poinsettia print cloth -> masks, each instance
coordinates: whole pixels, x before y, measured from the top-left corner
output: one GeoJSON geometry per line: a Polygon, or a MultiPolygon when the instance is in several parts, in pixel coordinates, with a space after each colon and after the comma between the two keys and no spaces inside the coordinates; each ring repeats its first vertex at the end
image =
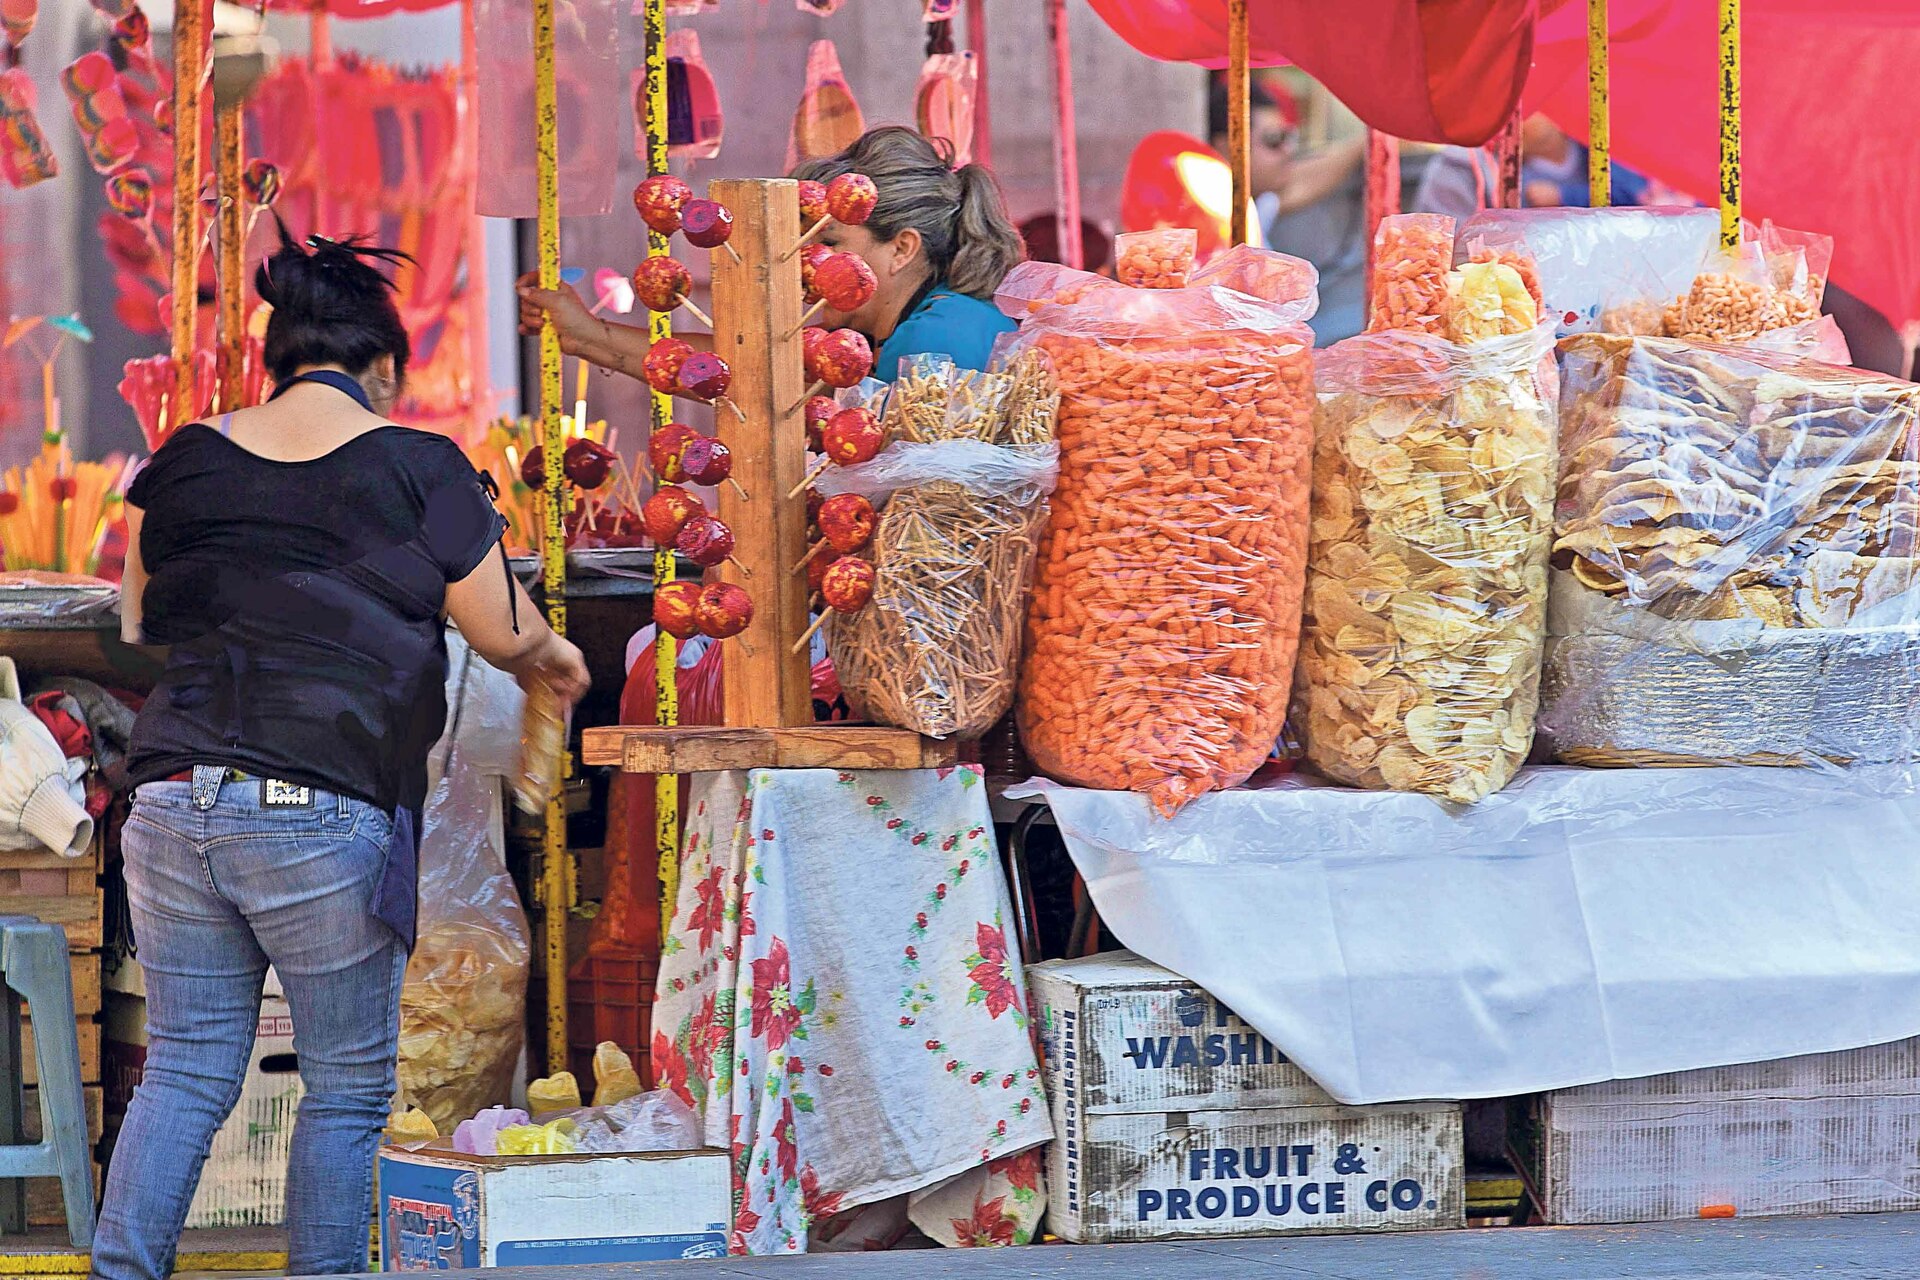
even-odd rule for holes
{"type": "Polygon", "coordinates": [[[834,1217],[889,1198],[908,1195],[912,1222],[933,1239],[951,1245],[1026,1243],[1045,1209],[1034,1148],[1051,1137],[1011,913],[982,779],[965,768],[933,771],[760,770],[702,775],[694,783],[678,895],[660,969],[651,1056],[657,1086],[672,1089],[703,1115],[707,1143],[731,1150],[734,1180],[733,1253],[796,1253],[834,1232],[834,1217]]]}

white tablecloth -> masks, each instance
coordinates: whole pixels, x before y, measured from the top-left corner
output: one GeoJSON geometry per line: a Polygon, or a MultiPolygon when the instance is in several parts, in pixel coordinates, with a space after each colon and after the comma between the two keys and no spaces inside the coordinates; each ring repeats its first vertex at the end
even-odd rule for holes
{"type": "Polygon", "coordinates": [[[661,964],[651,1050],[655,1078],[701,1112],[706,1140],[734,1156],[733,1253],[785,1253],[886,1233],[851,1211],[905,1196],[904,1218],[946,1245],[1027,1243],[1045,1206],[1035,1147],[1053,1136],[1031,1034],[1017,938],[982,781],[973,770],[854,772],[762,769],[697,777],[681,868],[680,890],[661,964]]]}
{"type": "Polygon", "coordinates": [[[1858,1047],[1920,1034],[1920,795],[1871,793],[1841,774],[1779,769],[1591,770],[1529,769],[1507,790],[1465,810],[1413,795],[1355,792],[1289,780],[1269,789],[1211,794],[1164,821],[1138,796],[1036,785],[1019,794],[1045,796],[1104,920],[1124,945],[1202,985],[1259,1030],[1343,1103],[1510,1095],[1605,1080],[1858,1047]]]}

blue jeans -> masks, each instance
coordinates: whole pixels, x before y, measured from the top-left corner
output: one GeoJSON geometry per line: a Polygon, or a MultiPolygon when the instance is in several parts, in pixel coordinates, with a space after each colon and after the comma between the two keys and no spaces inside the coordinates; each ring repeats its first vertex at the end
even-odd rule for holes
{"type": "Polygon", "coordinates": [[[122,840],[137,950],[146,975],[149,1046],[145,1066],[113,1155],[91,1266],[102,1280],[158,1280],[171,1274],[178,1240],[212,1140],[236,1103],[250,1058],[266,969],[275,967],[291,1009],[299,1069],[306,1091],[298,1112],[287,1183],[290,1275],[351,1273],[366,1270],[375,1158],[395,1088],[399,996],[407,953],[393,932],[368,914],[391,828],[389,815],[364,802],[316,791],[310,808],[264,808],[259,781],[218,782],[219,772],[202,769],[195,781],[140,786],[122,840]]]}

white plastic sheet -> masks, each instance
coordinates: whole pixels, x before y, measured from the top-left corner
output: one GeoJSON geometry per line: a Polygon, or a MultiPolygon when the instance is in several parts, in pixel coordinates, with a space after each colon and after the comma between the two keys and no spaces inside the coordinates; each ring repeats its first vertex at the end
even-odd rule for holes
{"type": "Polygon", "coordinates": [[[1506,790],[1466,809],[1417,795],[1347,791],[1290,780],[1270,789],[1210,794],[1166,821],[1140,796],[1038,785],[1009,795],[1045,796],[1103,919],[1125,946],[1199,983],[1290,1056],[1335,1098],[1347,1103],[1513,1095],[1613,1079],[1854,1048],[1920,1035],[1920,798],[1912,790],[1863,797],[1842,778],[1800,769],[1730,768],[1599,771],[1529,768],[1506,790]]]}
{"type": "MultiPolygon", "coordinates": [[[[610,211],[619,157],[619,104],[626,88],[619,47],[619,11],[615,0],[555,0],[556,101],[560,212],[566,216],[591,216],[610,211]]],[[[534,218],[537,178],[532,0],[476,0],[474,14],[479,82],[479,171],[486,179],[477,184],[477,214],[490,217],[534,218]]]]}

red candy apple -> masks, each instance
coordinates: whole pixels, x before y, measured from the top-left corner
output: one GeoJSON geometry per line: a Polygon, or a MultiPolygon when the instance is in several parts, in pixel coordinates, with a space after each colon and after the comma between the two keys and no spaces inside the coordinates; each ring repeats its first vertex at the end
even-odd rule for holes
{"type": "Polygon", "coordinates": [[[823,433],[824,451],[829,458],[842,465],[852,465],[872,460],[885,445],[885,432],[875,415],[864,408],[849,408],[839,412],[829,421],[823,433]]]}
{"type": "Polygon", "coordinates": [[[731,384],[731,371],[725,359],[710,353],[696,353],[685,360],[679,369],[678,386],[681,391],[699,400],[712,401],[725,396],[731,384]]]}
{"type": "Polygon", "coordinates": [[[728,525],[712,515],[700,514],[689,519],[680,529],[675,544],[678,551],[696,564],[709,568],[724,561],[733,553],[734,536],[728,525]]]}
{"type": "Polygon", "coordinates": [[[877,278],[871,267],[861,258],[851,253],[834,253],[819,264],[814,273],[814,289],[830,308],[843,313],[853,312],[871,300],[877,290],[877,278]]]}
{"type": "Polygon", "coordinates": [[[842,389],[855,386],[872,372],[874,359],[868,340],[855,330],[843,328],[832,331],[820,343],[813,358],[813,373],[817,380],[842,389]]]}
{"type": "Polygon", "coordinates": [[[653,607],[653,619],[660,629],[679,639],[689,639],[702,631],[696,613],[702,594],[702,585],[693,581],[675,581],[661,586],[655,593],[653,607]]]}
{"type": "Polygon", "coordinates": [[[839,406],[832,398],[818,394],[808,399],[804,409],[804,420],[809,448],[817,452],[823,450],[823,432],[826,424],[839,410],[839,406]]]}
{"type": "Polygon", "coordinates": [[[740,586],[728,583],[718,583],[708,586],[700,593],[696,613],[699,629],[713,639],[725,639],[739,634],[745,630],[754,616],[754,605],[748,593],[740,586]]]}
{"type": "Polygon", "coordinates": [[[699,485],[720,485],[731,477],[732,455],[727,446],[719,441],[708,437],[696,437],[685,445],[680,455],[680,465],[687,478],[699,485]]]}
{"type": "Polygon", "coordinates": [[[820,296],[816,289],[816,274],[820,264],[836,256],[832,250],[823,245],[809,244],[800,253],[800,268],[804,299],[809,305],[820,300],[820,296]]]}
{"type": "Polygon", "coordinates": [[[853,613],[864,607],[871,597],[877,581],[876,571],[870,563],[853,556],[843,556],[833,562],[823,576],[820,592],[830,608],[840,613],[853,613]]]}
{"type": "Polygon", "coordinates": [[[811,180],[803,180],[798,183],[799,190],[798,194],[801,226],[803,231],[809,229],[822,219],[829,216],[826,184],[811,180]]]}
{"type": "Polygon", "coordinates": [[[643,373],[646,381],[657,392],[670,395],[679,390],[679,377],[682,367],[696,352],[686,341],[669,337],[660,339],[652,344],[643,363],[643,373]]]}
{"type": "Polygon", "coordinates": [[[867,544],[873,535],[876,517],[872,505],[865,497],[855,494],[839,494],[828,498],[821,505],[817,522],[822,535],[830,547],[841,553],[854,552],[867,544]]]}
{"type": "Polygon", "coordinates": [[[650,469],[660,481],[671,484],[683,483],[687,476],[682,466],[682,453],[687,444],[701,437],[691,428],[681,423],[669,423],[653,431],[648,442],[647,456],[650,469]]]}
{"type": "Polygon", "coordinates": [[[828,211],[835,220],[847,226],[861,225],[868,221],[876,206],[879,196],[877,188],[871,179],[862,174],[850,173],[836,178],[827,185],[826,198],[828,211]]]}
{"type": "Polygon", "coordinates": [[[670,312],[678,308],[692,289],[692,276],[687,266],[668,255],[662,254],[646,258],[632,273],[632,283],[636,300],[653,312],[670,312]]]}
{"type": "Polygon", "coordinates": [[[613,450],[602,444],[582,436],[569,443],[563,456],[563,467],[567,478],[582,489],[593,490],[604,484],[610,475],[617,456],[613,450]]]}
{"type": "Polygon", "coordinates": [[[727,208],[714,200],[689,200],[682,212],[682,232],[689,243],[701,248],[712,249],[717,248],[729,241],[733,228],[733,216],[727,208]]]}
{"type": "Polygon", "coordinates": [[[690,492],[677,486],[667,485],[658,489],[643,504],[641,514],[642,528],[657,547],[673,545],[684,528],[691,521],[705,515],[705,508],[698,498],[690,492]]]}
{"type": "Polygon", "coordinates": [[[633,201],[636,209],[650,229],[661,235],[670,236],[681,229],[684,208],[692,198],[692,190],[684,181],[671,175],[657,175],[641,181],[634,190],[633,201]]]}

